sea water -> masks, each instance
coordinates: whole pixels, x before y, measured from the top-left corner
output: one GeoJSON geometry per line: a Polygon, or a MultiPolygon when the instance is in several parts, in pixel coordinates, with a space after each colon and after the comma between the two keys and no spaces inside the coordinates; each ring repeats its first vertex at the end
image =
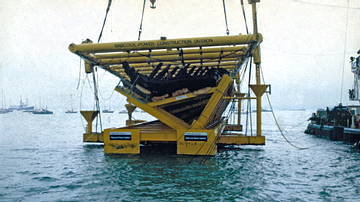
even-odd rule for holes
{"type": "MultiPolygon", "coordinates": [[[[37,115],[17,111],[0,115],[0,201],[358,201],[360,197],[360,153],[350,145],[315,137],[304,133],[312,111],[275,111],[279,125],[285,136],[293,145],[307,149],[297,149],[284,140],[270,112],[263,112],[262,125],[263,133],[266,137],[266,146],[240,146],[232,148],[220,149],[214,157],[200,157],[175,155],[166,148],[154,152],[146,151],[138,155],[126,155],[114,156],[104,154],[102,146],[82,143],[82,139],[85,123],[80,114],[65,114],[63,110],[58,110],[52,115],[37,115]]],[[[102,114],[102,128],[123,126],[128,114],[121,114],[102,114]]],[[[144,113],[134,113],[135,118],[144,119],[154,119],[144,113]]],[[[255,126],[251,132],[250,126],[247,135],[255,134],[255,126]]],[[[242,120],[246,120],[245,114],[242,120]]]]}

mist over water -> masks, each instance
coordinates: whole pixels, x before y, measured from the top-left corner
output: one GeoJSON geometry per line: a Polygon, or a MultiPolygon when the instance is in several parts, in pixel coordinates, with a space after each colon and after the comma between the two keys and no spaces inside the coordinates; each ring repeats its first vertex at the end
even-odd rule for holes
{"type": "MultiPolygon", "coordinates": [[[[0,134],[0,159],[2,171],[0,175],[0,198],[5,201],[126,201],[356,201],[360,196],[360,153],[350,145],[323,139],[303,133],[307,125],[307,120],[313,111],[276,111],[278,120],[285,135],[294,145],[308,148],[303,150],[296,149],[288,144],[279,133],[270,113],[263,113],[263,133],[266,137],[266,146],[242,146],[234,148],[219,149],[214,157],[204,157],[182,156],[171,153],[172,149],[163,148],[155,152],[143,150],[140,155],[104,155],[102,146],[82,144],[83,127],[80,114],[66,114],[60,110],[51,115],[36,115],[20,112],[15,112],[1,115],[0,134]]],[[[103,128],[123,126],[128,114],[119,114],[116,110],[115,114],[103,114],[103,128]]],[[[134,113],[135,117],[145,119],[150,117],[144,113],[134,113]]]]}

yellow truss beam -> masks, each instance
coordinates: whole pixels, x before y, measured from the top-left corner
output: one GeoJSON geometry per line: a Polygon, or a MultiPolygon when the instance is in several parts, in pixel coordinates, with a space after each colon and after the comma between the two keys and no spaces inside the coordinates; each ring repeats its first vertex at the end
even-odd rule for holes
{"type": "Polygon", "coordinates": [[[242,45],[254,43],[260,43],[262,40],[262,35],[258,33],[253,35],[245,35],[227,36],[209,37],[187,38],[158,40],[138,41],[126,42],[104,43],[85,43],[77,45],[73,43],[69,45],[69,50],[74,53],[89,53],[112,52],[127,51],[157,49],[168,49],[177,48],[194,47],[215,46],[238,45],[242,45]]]}

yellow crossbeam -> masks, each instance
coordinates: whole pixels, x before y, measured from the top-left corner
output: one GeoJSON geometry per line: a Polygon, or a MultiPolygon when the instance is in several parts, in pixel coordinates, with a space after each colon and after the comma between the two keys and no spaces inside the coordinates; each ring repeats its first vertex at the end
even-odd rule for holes
{"type": "Polygon", "coordinates": [[[231,36],[209,37],[188,38],[174,39],[159,40],[139,41],[126,42],[106,43],[85,43],[77,45],[73,43],[69,45],[69,51],[76,53],[93,53],[108,52],[131,51],[138,50],[161,49],[168,49],[175,48],[194,47],[214,46],[237,45],[242,45],[254,43],[262,41],[262,35],[258,33],[253,35],[241,35],[231,36]]]}

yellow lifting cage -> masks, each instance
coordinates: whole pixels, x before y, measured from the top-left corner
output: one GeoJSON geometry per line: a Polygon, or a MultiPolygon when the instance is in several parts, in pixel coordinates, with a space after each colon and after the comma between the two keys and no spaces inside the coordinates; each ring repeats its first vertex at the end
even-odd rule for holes
{"type": "MultiPolygon", "coordinates": [[[[129,118],[126,122],[126,127],[106,129],[101,133],[93,133],[91,129],[92,121],[97,115],[99,111],[82,111],[83,116],[88,122],[88,130],[84,135],[84,142],[104,142],[104,152],[109,154],[140,153],[140,144],[155,143],[177,143],[177,154],[196,155],[215,155],[218,144],[231,145],[241,145],[246,144],[261,145],[265,144],[265,137],[261,135],[261,96],[269,85],[261,85],[259,67],[261,61],[259,45],[262,41],[262,35],[257,33],[256,22],[254,20],[254,34],[246,35],[172,39],[162,37],[158,40],[138,41],[107,43],[93,43],[88,39],[77,45],[69,44],[69,50],[85,60],[85,68],[87,73],[93,72],[94,66],[98,66],[120,78],[123,85],[116,86],[115,90],[125,96],[129,102],[126,106],[129,113],[129,118]],[[141,77],[150,78],[163,73],[162,77],[168,79],[181,71],[191,76],[200,71],[208,71],[215,68],[228,70],[228,74],[222,74],[215,85],[194,90],[180,89],[170,94],[158,95],[154,96],[137,78],[141,77]],[[238,100],[240,110],[241,99],[257,99],[257,136],[246,136],[237,132],[242,130],[240,123],[240,111],[238,115],[238,124],[232,125],[228,124],[223,114],[231,100],[238,100]],[[254,61],[256,65],[256,84],[250,86],[256,97],[247,97],[234,87],[234,81],[239,84],[239,71],[248,61],[250,57],[254,57],[254,61]],[[141,109],[159,120],[149,122],[138,120],[131,120],[131,113],[137,107],[141,109]],[[130,78],[129,73],[130,69],[138,77],[130,78]]],[[[256,18],[255,2],[250,1],[253,5],[253,17],[256,18]]]]}

